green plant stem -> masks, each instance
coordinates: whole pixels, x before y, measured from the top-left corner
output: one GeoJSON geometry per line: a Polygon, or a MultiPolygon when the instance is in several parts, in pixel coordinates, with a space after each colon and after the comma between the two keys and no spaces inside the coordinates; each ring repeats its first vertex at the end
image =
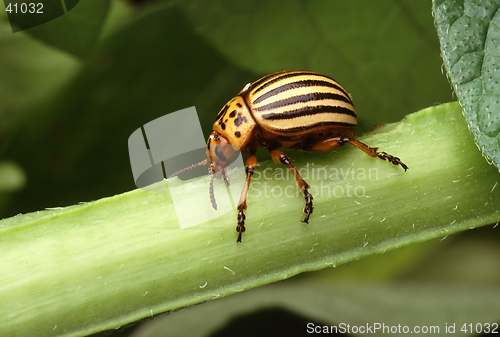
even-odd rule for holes
{"type": "Polygon", "coordinates": [[[149,316],[288,278],[298,273],[332,266],[413,243],[446,236],[453,233],[500,221],[500,174],[482,158],[467,127],[458,104],[450,103],[420,111],[395,124],[385,126],[359,140],[401,158],[410,168],[407,172],[379,159],[375,159],[348,145],[330,153],[286,152],[298,169],[309,167],[307,179],[314,197],[314,211],[309,224],[301,224],[303,203],[301,195],[273,197],[296,183],[291,179],[280,179],[280,166],[269,161],[257,167],[259,172],[269,172],[270,180],[256,177],[248,200],[247,221],[242,243],[236,244],[236,210],[198,226],[180,229],[175,212],[190,212],[196,207],[197,197],[208,189],[204,178],[185,184],[190,207],[183,210],[175,209],[169,193],[138,190],[80,205],[21,215],[0,221],[0,303],[0,330],[3,335],[84,335],[118,326],[149,316]],[[315,168],[327,168],[328,176],[321,175],[315,168]],[[269,184],[267,197],[262,186],[269,184]],[[349,196],[348,183],[352,188],[349,196]]]}

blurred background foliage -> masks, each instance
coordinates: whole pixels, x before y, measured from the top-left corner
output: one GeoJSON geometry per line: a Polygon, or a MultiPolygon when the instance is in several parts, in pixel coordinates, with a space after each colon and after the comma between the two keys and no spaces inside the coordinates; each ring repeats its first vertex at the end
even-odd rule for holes
{"type": "MultiPolygon", "coordinates": [[[[196,106],[205,135],[209,134],[216,114],[225,103],[242,89],[244,85],[272,72],[297,69],[318,71],[336,79],[352,94],[359,118],[359,133],[366,132],[376,124],[394,122],[419,109],[452,100],[452,92],[443,72],[438,41],[431,12],[431,0],[332,1],[328,0],[246,1],[217,0],[201,1],[81,0],[73,10],[53,21],[13,35],[5,11],[0,11],[0,218],[50,207],[65,206],[106,197],[135,188],[128,157],[127,140],[130,134],[144,124],[163,115],[191,106],[196,106]]],[[[351,265],[300,276],[287,282],[302,278],[353,279],[365,282],[428,282],[448,284],[497,286],[500,279],[498,228],[492,226],[438,241],[403,249],[390,255],[373,257],[351,265]]],[[[404,298],[400,298],[400,305],[412,305],[404,298]]],[[[383,283],[386,290],[390,290],[390,283],[383,283]]],[[[270,158],[262,153],[263,160],[270,158]]]]}

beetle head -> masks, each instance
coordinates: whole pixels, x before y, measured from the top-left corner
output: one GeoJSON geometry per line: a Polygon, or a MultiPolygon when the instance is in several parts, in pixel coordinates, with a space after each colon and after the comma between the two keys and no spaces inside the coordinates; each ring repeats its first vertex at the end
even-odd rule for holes
{"type": "Polygon", "coordinates": [[[240,151],[236,146],[230,144],[230,142],[223,136],[214,130],[207,140],[207,148],[208,160],[210,164],[210,181],[209,192],[213,208],[217,210],[217,206],[214,194],[213,183],[214,177],[220,178],[223,177],[227,185],[229,185],[229,179],[226,173],[226,170],[231,163],[236,159],[240,151]]]}
{"type": "Polygon", "coordinates": [[[211,174],[219,178],[225,169],[232,163],[239,152],[239,149],[235,146],[231,145],[228,140],[217,132],[213,131],[209,137],[207,143],[207,147],[208,157],[211,167],[211,174]]]}

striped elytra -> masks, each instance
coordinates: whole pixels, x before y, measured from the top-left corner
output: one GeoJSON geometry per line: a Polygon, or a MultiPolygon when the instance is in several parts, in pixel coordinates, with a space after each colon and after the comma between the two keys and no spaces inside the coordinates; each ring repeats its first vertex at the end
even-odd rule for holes
{"type": "Polygon", "coordinates": [[[270,152],[274,162],[285,164],[291,170],[305,201],[304,211],[305,215],[303,222],[307,223],[313,211],[313,196],[307,191],[310,187],[303,179],[285,154],[278,149],[298,148],[303,150],[325,152],[333,150],[346,143],[352,144],[372,157],[378,157],[400,166],[406,171],[408,167],[398,158],[383,152],[378,152],[378,147],[371,147],[354,139],[355,130],[357,125],[357,116],[350,96],[339,83],[327,76],[312,71],[286,71],[269,75],[245,86],[243,90],[223,107],[217,116],[207,143],[207,159],[173,174],[175,176],[193,167],[209,164],[211,177],[209,189],[212,206],[217,209],[213,188],[213,177],[223,177],[228,184],[226,170],[231,160],[239,151],[251,154],[246,162],[246,181],[238,205],[237,225],[236,230],[238,234],[237,242],[241,242],[242,233],[246,230],[244,210],[248,207],[246,200],[251,177],[256,167],[257,161],[255,154],[258,147],[264,148],[270,152]]]}
{"type": "Polygon", "coordinates": [[[340,126],[354,129],[357,124],[356,114],[351,99],[346,91],[334,80],[321,74],[309,72],[288,72],[271,75],[249,86],[244,94],[245,99],[257,122],[267,130],[279,134],[287,135],[301,133],[310,133],[328,126],[340,126]]]}

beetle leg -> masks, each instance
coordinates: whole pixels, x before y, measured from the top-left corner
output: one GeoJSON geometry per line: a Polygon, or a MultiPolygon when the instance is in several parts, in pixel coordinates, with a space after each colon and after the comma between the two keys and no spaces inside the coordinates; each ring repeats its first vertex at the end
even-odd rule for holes
{"type": "Polygon", "coordinates": [[[340,136],[327,139],[316,143],[311,146],[308,150],[326,152],[333,150],[345,143],[351,144],[355,146],[366,153],[370,156],[375,158],[377,157],[383,160],[387,160],[394,165],[400,165],[405,171],[409,168],[400,159],[384,152],[377,152],[378,147],[371,147],[361,142],[351,138],[347,137],[340,136]]]}
{"type": "Polygon", "coordinates": [[[255,168],[257,164],[257,158],[253,152],[247,160],[245,165],[246,167],[245,172],[246,170],[246,181],[242,192],[240,198],[237,209],[238,209],[238,217],[237,215],[238,224],[235,230],[239,233],[238,235],[237,242],[241,242],[242,233],[246,230],[244,225],[246,217],[243,211],[247,209],[247,205],[246,201],[250,182],[251,176],[253,175],[255,168]]]}
{"type": "Polygon", "coordinates": [[[399,165],[407,172],[408,166],[403,163],[400,159],[384,152],[377,152],[378,147],[371,147],[359,141],[346,137],[342,137],[341,142],[347,142],[355,146],[363,151],[372,157],[377,157],[383,160],[387,160],[394,165],[399,165]]]}
{"type": "Polygon", "coordinates": [[[325,152],[329,152],[341,146],[342,145],[341,138],[343,137],[335,137],[331,138],[325,139],[311,145],[307,150],[312,151],[325,152]]]}
{"type": "Polygon", "coordinates": [[[299,189],[304,196],[305,202],[305,206],[303,211],[306,215],[302,222],[308,223],[309,218],[313,211],[313,205],[312,201],[313,199],[312,195],[307,191],[310,187],[300,175],[288,158],[284,153],[278,150],[271,151],[271,155],[274,161],[278,163],[286,164],[289,168],[293,174],[296,181],[299,189]]]}

